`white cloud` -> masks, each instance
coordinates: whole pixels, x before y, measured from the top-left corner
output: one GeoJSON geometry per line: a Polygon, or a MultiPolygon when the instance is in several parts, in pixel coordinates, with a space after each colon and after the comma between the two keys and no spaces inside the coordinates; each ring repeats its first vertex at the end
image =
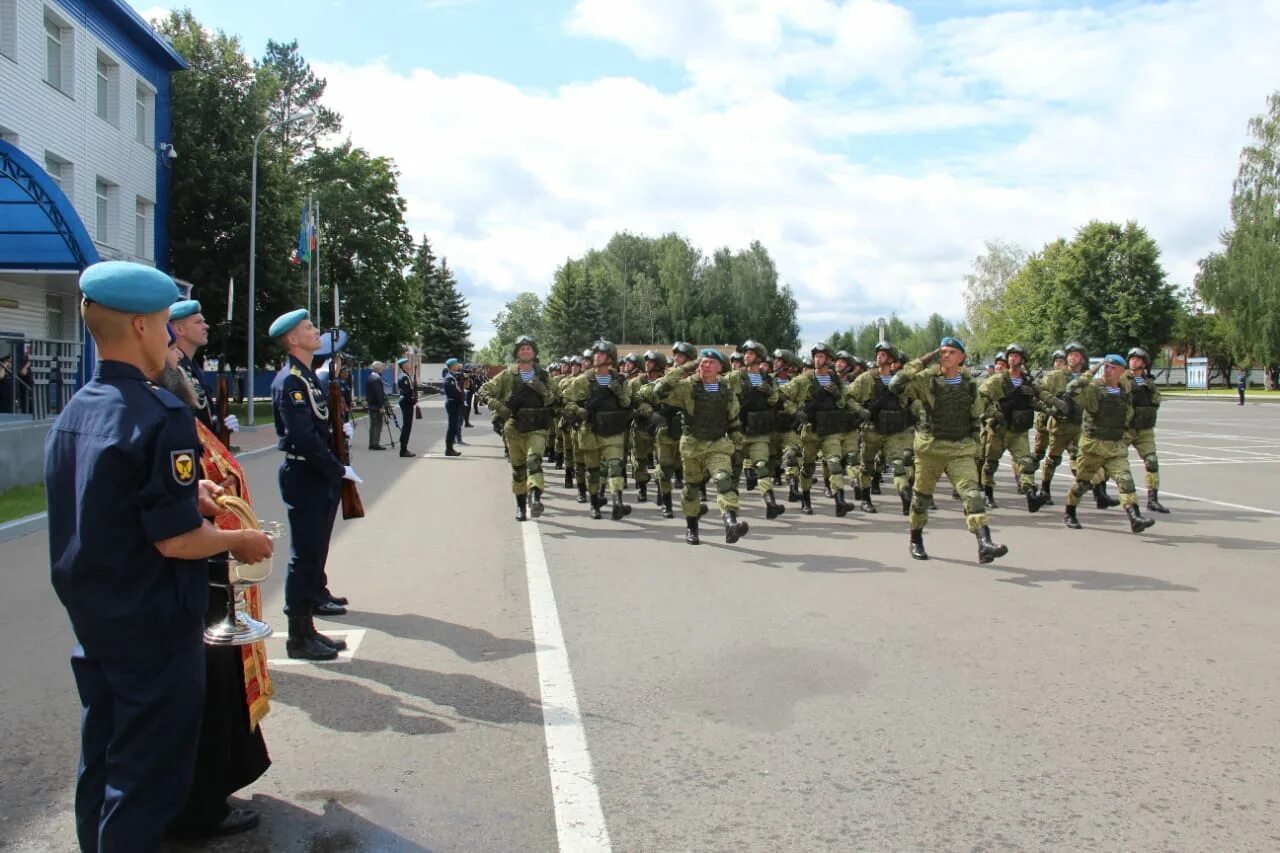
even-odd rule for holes
{"type": "Polygon", "coordinates": [[[480,75],[441,77],[425,69],[399,75],[380,62],[358,67],[316,63],[329,82],[326,100],[343,115],[354,142],[397,161],[414,233],[428,233],[468,285],[477,345],[490,335],[489,320],[504,299],[524,289],[545,293],[555,266],[623,229],[652,234],[679,231],[705,250],[762,240],[798,294],[806,341],[891,310],[917,320],[934,311],[959,317],[962,277],[987,238],[1002,237],[1035,249],[1095,218],[1136,220],[1153,232],[1173,281],[1188,284],[1197,258],[1211,247],[1226,219],[1227,199],[1246,125],[1280,77],[1280,57],[1271,42],[1280,20],[1275,4],[1190,2],[1057,12],[1005,11],[922,27],[907,12],[886,3],[815,0],[580,0],[569,25],[574,33],[619,41],[640,56],[671,61],[689,72],[689,87],[667,94],[633,79],[606,78],[539,92],[480,75]]]}

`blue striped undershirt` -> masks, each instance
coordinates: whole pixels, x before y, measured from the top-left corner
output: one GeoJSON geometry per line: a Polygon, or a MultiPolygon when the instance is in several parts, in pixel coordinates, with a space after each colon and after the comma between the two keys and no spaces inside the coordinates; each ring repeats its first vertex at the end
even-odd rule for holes
{"type": "Polygon", "coordinates": [[[787,385],[791,379],[784,377],[779,377],[775,380],[777,385],[781,387],[787,385]]]}
{"type": "Polygon", "coordinates": [[[535,375],[535,371],[531,369],[527,371],[520,371],[520,375],[521,379],[525,382],[529,382],[533,379],[535,375]]]}
{"type": "Polygon", "coordinates": [[[963,377],[959,375],[949,378],[945,377],[944,378],[945,383],[949,385],[957,385],[961,384],[963,377]]]}
{"type": "Polygon", "coordinates": [[[1134,382],[1139,385],[1144,385],[1146,381],[1146,378],[1142,376],[1132,376],[1134,382]]]}
{"type": "Polygon", "coordinates": [[[709,383],[704,383],[703,386],[707,392],[716,393],[720,390],[720,386],[718,382],[713,382],[709,383]]]}
{"type": "Polygon", "coordinates": [[[1014,388],[1020,388],[1023,384],[1023,380],[1018,377],[1010,377],[1012,384],[1014,388]]]}
{"type": "Polygon", "coordinates": [[[1119,394],[1123,391],[1120,387],[1105,386],[1106,393],[1114,395],[1119,394]]]}
{"type": "Polygon", "coordinates": [[[880,375],[879,378],[882,383],[887,386],[893,379],[892,375],[880,375]]]}
{"type": "Polygon", "coordinates": [[[601,375],[597,374],[595,378],[596,383],[602,386],[606,386],[610,384],[612,378],[609,374],[601,375]]]}
{"type": "Polygon", "coordinates": [[[750,383],[754,387],[759,387],[763,381],[763,377],[758,373],[749,372],[748,375],[750,383]]]}
{"type": "Polygon", "coordinates": [[[831,383],[831,376],[827,374],[815,374],[817,380],[820,385],[825,386],[831,383]]]}

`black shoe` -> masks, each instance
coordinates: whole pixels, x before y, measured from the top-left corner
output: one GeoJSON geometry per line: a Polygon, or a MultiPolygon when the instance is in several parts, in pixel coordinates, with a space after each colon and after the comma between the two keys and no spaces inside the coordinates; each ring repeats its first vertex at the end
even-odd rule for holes
{"type": "Polygon", "coordinates": [[[617,521],[627,516],[631,513],[631,507],[623,502],[623,493],[620,491],[613,492],[612,507],[612,519],[617,521]]]}
{"type": "Polygon", "coordinates": [[[1025,492],[1027,504],[1027,511],[1030,513],[1035,513],[1048,503],[1048,496],[1036,491],[1034,487],[1028,487],[1025,492]]]}
{"type": "Polygon", "coordinates": [[[451,457],[459,457],[463,453],[451,447],[446,450],[444,455],[451,457]]]}
{"type": "Polygon", "coordinates": [[[593,520],[598,520],[602,518],[601,509],[603,502],[601,498],[594,494],[590,495],[591,510],[590,515],[593,520]]]}
{"type": "Polygon", "coordinates": [[[882,480],[881,475],[877,473],[878,474],[873,475],[870,487],[870,493],[876,495],[881,495],[881,484],[882,480]]]}
{"type": "Polygon", "coordinates": [[[727,544],[734,544],[749,531],[749,526],[747,522],[738,520],[735,512],[728,511],[722,514],[722,519],[725,530],[725,540],[727,544]]]}
{"type": "Polygon", "coordinates": [[[348,647],[346,641],[341,639],[336,639],[322,633],[316,632],[314,636],[317,640],[338,652],[345,651],[348,647]]]}
{"type": "Polygon", "coordinates": [[[869,488],[861,490],[861,499],[859,507],[863,512],[870,514],[876,514],[878,511],[872,500],[873,491],[869,488]]]}
{"type": "Polygon", "coordinates": [[[330,593],[328,596],[329,601],[340,606],[346,607],[349,603],[349,599],[344,596],[335,596],[330,593]]]}
{"type": "Polygon", "coordinates": [[[937,511],[938,507],[935,500],[933,496],[930,496],[929,501],[929,507],[928,507],[930,511],[937,511]]]}
{"type": "Polygon", "coordinates": [[[842,488],[834,491],[835,509],[835,513],[836,517],[841,518],[845,517],[853,507],[845,500],[845,490],[842,488]]]}
{"type": "Polygon", "coordinates": [[[700,540],[698,526],[698,518],[686,518],[687,529],[685,539],[686,543],[692,545],[700,545],[700,540]]]}
{"type": "Polygon", "coordinates": [[[789,502],[798,502],[802,500],[802,496],[799,490],[797,481],[793,478],[789,478],[788,483],[788,488],[789,488],[787,500],[789,502]]]}
{"type": "Polygon", "coordinates": [[[565,470],[564,487],[566,489],[571,489],[575,488],[573,469],[569,468],[565,470]]]}
{"type": "Polygon", "coordinates": [[[674,489],[682,489],[684,485],[683,478],[681,474],[677,474],[674,478],[674,489]]]}
{"type": "Polygon", "coordinates": [[[800,494],[801,510],[802,514],[813,515],[813,510],[811,500],[811,490],[805,490],[800,494]]]}
{"type": "Polygon", "coordinates": [[[230,808],[226,816],[217,823],[200,827],[173,827],[165,833],[168,837],[175,840],[194,840],[206,838],[226,837],[250,830],[258,826],[260,822],[260,816],[258,812],[248,809],[230,808]]]}
{"type": "Polygon", "coordinates": [[[929,558],[924,546],[922,529],[912,529],[910,532],[910,540],[909,551],[912,558],[918,560],[928,560],[929,558]]]}
{"type": "Polygon", "coordinates": [[[346,615],[347,611],[345,607],[330,600],[323,603],[312,608],[312,614],[326,617],[346,615]]]}
{"type": "Polygon", "coordinates": [[[1155,520],[1142,517],[1136,503],[1125,508],[1129,520],[1132,533],[1140,533],[1149,528],[1155,524],[1155,520]]]}
{"type": "Polygon", "coordinates": [[[554,467],[556,470],[560,470],[564,468],[564,459],[562,454],[556,454],[554,461],[554,467]]]}
{"type": "Polygon", "coordinates": [[[670,519],[674,517],[672,502],[673,504],[673,496],[671,492],[666,493],[661,495],[662,511],[663,518],[670,519]]]}
{"type": "Polygon", "coordinates": [[[786,509],[785,505],[779,504],[777,501],[773,491],[770,490],[764,493],[764,499],[766,506],[766,517],[771,520],[780,516],[784,513],[786,509]]]}
{"type": "Polygon", "coordinates": [[[648,502],[648,491],[647,482],[638,485],[638,494],[637,501],[643,503],[648,502]]]}
{"type": "Polygon", "coordinates": [[[994,486],[983,486],[984,500],[984,504],[986,508],[991,509],[998,508],[998,505],[994,497],[994,486]]]}
{"type": "Polygon", "coordinates": [[[1093,492],[1097,509],[1102,510],[1108,509],[1120,505],[1120,501],[1113,498],[1106,492],[1106,484],[1102,483],[1093,487],[1093,492]]]}
{"type": "Polygon", "coordinates": [[[517,506],[517,510],[515,516],[516,522],[524,522],[528,519],[527,512],[527,494],[519,494],[515,496],[517,506]]]}
{"type": "Polygon", "coordinates": [[[373,451],[384,451],[387,449],[379,444],[378,446],[371,446],[366,449],[373,451]]]}
{"type": "Polygon", "coordinates": [[[913,492],[913,488],[909,486],[899,493],[902,505],[902,515],[907,517],[910,513],[913,492]]]}
{"type": "Polygon", "coordinates": [[[403,458],[411,458],[416,456],[416,454],[405,449],[400,449],[399,456],[403,458]]]}
{"type": "Polygon", "coordinates": [[[1083,528],[1078,520],[1077,515],[1076,506],[1065,506],[1063,519],[1065,524],[1068,528],[1078,530],[1083,528]]]}
{"type": "Polygon", "coordinates": [[[782,473],[776,473],[773,478],[773,483],[774,487],[781,486],[783,483],[782,473]]]}
{"type": "Polygon", "coordinates": [[[1008,552],[1007,546],[995,544],[992,540],[989,526],[984,525],[975,533],[978,543],[979,563],[984,564],[989,563],[997,558],[1005,556],[1008,552]]]}
{"type": "Polygon", "coordinates": [[[700,500],[704,502],[708,500],[706,485],[705,481],[699,488],[699,492],[700,500]]]}
{"type": "Polygon", "coordinates": [[[824,480],[824,496],[828,498],[834,498],[834,494],[829,480],[824,480]]]}
{"type": "Polygon", "coordinates": [[[338,654],[337,650],[321,641],[306,628],[306,618],[298,620],[299,625],[295,626],[295,617],[291,617],[289,621],[290,631],[286,644],[286,650],[288,658],[305,660],[326,661],[336,659],[338,654]]]}
{"type": "Polygon", "coordinates": [[[1046,506],[1052,506],[1054,503],[1051,494],[1049,481],[1042,481],[1039,492],[1043,499],[1043,504],[1046,506]]]}
{"type": "Polygon", "coordinates": [[[1148,493],[1147,509],[1150,511],[1167,514],[1170,511],[1162,505],[1158,499],[1158,490],[1149,488],[1148,493]]]}
{"type": "Polygon", "coordinates": [[[542,501],[542,493],[541,489],[535,487],[530,491],[528,504],[531,517],[535,519],[541,517],[544,511],[544,505],[542,501]]]}

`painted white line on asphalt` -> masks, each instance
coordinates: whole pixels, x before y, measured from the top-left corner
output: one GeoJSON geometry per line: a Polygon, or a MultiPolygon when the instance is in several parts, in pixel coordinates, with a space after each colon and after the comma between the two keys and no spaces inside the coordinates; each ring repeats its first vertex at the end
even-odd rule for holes
{"type": "Polygon", "coordinates": [[[522,525],[524,550],[547,754],[559,846],[561,851],[611,851],[611,844],[596,785],[569,661],[538,525],[532,521],[522,525]]]}
{"type": "Polygon", "coordinates": [[[1257,507],[1213,500],[1196,496],[1174,493],[1162,490],[1160,490],[1161,495],[1199,502],[1207,503],[1229,508],[1244,510],[1269,515],[1280,516],[1280,511],[1271,510],[1257,507]]]}
{"type": "Polygon", "coordinates": [[[327,665],[347,662],[352,660],[366,633],[366,629],[348,629],[346,630],[330,630],[322,631],[326,636],[345,640],[347,644],[347,649],[339,653],[336,659],[328,661],[316,661],[288,658],[268,658],[268,666],[317,665],[327,665]]]}

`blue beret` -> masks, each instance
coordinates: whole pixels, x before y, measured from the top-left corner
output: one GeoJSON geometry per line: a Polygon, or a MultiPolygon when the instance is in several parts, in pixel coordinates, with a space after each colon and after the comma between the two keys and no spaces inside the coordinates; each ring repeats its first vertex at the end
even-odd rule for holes
{"type": "Polygon", "coordinates": [[[711,348],[706,348],[700,351],[700,358],[706,358],[708,357],[716,359],[722,363],[725,363],[725,358],[722,353],[715,349],[711,348]]]}
{"type": "Polygon", "coordinates": [[[297,309],[281,315],[272,322],[269,328],[269,337],[277,338],[291,331],[303,320],[309,318],[309,312],[305,309],[297,309]]]}
{"type": "Polygon", "coordinates": [[[406,364],[410,360],[406,357],[402,357],[397,359],[396,363],[398,366],[406,364]]]}
{"type": "Polygon", "coordinates": [[[180,320],[202,312],[201,304],[197,301],[188,299],[174,303],[170,308],[170,320],[180,320]]]}
{"type": "Polygon", "coordinates": [[[454,365],[459,364],[459,360],[456,358],[449,358],[445,363],[445,367],[450,367],[454,365]]]}
{"type": "Polygon", "coordinates": [[[178,286],[167,274],[151,266],[121,261],[107,261],[91,265],[81,273],[79,286],[85,299],[109,309],[132,314],[148,314],[167,310],[180,296],[178,286]]]}
{"type": "Polygon", "coordinates": [[[333,335],[331,330],[326,330],[321,332],[321,345],[320,349],[316,351],[315,356],[326,357],[331,355],[335,352],[341,352],[346,346],[348,342],[348,333],[340,329],[337,333],[337,345],[335,349],[333,346],[333,335]]]}
{"type": "Polygon", "coordinates": [[[1127,363],[1123,357],[1118,354],[1107,354],[1104,359],[1105,362],[1123,368],[1127,366],[1127,363]]]}
{"type": "Polygon", "coordinates": [[[950,336],[945,336],[940,340],[939,348],[944,347],[949,347],[958,349],[962,352],[965,352],[965,347],[962,341],[957,338],[950,336]]]}

